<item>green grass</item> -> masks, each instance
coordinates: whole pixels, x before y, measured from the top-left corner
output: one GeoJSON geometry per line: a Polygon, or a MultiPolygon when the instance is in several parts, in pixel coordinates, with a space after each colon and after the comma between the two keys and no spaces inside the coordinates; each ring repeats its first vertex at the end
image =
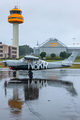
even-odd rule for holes
{"type": "MultiPolygon", "coordinates": [[[[61,60],[44,60],[47,62],[52,62],[59,61],[63,61],[61,60]]],[[[75,59],[74,63],[75,62],[80,62],[80,59],[75,59]]]]}
{"type": "MultiPolygon", "coordinates": [[[[0,68],[4,68],[4,63],[0,63],[0,68]]],[[[8,66],[5,68],[10,68],[8,66]]]]}
{"type": "Polygon", "coordinates": [[[73,62],[80,62],[80,59],[77,59],[73,62]]]}
{"type": "Polygon", "coordinates": [[[74,64],[70,67],[66,67],[64,68],[71,69],[80,69],[80,64],[74,64]]]}
{"type": "Polygon", "coordinates": [[[60,61],[62,60],[43,60],[47,62],[53,62],[60,61]]]}

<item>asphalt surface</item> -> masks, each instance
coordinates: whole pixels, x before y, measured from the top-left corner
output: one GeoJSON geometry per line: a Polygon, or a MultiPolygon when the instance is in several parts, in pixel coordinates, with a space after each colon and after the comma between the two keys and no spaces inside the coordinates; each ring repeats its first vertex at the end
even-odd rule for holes
{"type": "Polygon", "coordinates": [[[3,68],[1,69],[0,70],[0,120],[27,120],[25,119],[30,120],[80,120],[80,69],[53,69],[36,71],[32,71],[33,73],[33,79],[30,79],[28,73],[28,71],[17,71],[16,73],[16,77],[12,70],[11,71],[7,68],[3,68]],[[17,81],[20,81],[21,79],[22,83],[17,83],[17,81]],[[22,82],[25,81],[26,81],[26,83],[22,82]]]}

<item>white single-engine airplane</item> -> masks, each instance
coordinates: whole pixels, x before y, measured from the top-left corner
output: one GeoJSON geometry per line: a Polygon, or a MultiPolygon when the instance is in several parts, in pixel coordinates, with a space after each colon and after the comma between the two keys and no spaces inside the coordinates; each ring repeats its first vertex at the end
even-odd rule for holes
{"type": "Polygon", "coordinates": [[[41,61],[38,57],[32,56],[26,56],[23,58],[19,60],[9,60],[3,61],[4,63],[4,65],[8,65],[10,69],[15,70],[36,70],[45,69],[49,69],[60,68],[73,66],[72,65],[78,53],[76,52],[72,52],[72,54],[66,59],[62,61],[52,62],[46,62],[42,60],[41,61]]]}

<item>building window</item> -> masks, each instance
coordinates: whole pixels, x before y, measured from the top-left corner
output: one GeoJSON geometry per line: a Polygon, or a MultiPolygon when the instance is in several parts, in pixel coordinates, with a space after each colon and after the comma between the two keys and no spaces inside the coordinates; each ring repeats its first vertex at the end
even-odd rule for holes
{"type": "Polygon", "coordinates": [[[17,50],[17,48],[13,47],[12,48],[13,50],[17,50]]]}
{"type": "Polygon", "coordinates": [[[12,58],[16,58],[16,55],[12,55],[12,58]]]}
{"type": "Polygon", "coordinates": [[[3,54],[0,54],[0,57],[3,57],[3,54]]]}
{"type": "Polygon", "coordinates": [[[3,48],[3,46],[0,46],[0,48],[3,48]]]}
{"type": "Polygon", "coordinates": [[[13,51],[11,52],[16,54],[18,52],[15,51],[13,51]]]}
{"type": "Polygon", "coordinates": [[[0,52],[3,52],[3,50],[0,50],[0,52]]]}

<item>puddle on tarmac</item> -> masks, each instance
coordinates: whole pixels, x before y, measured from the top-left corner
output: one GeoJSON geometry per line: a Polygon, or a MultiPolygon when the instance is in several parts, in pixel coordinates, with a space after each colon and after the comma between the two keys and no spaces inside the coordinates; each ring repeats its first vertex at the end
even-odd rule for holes
{"type": "Polygon", "coordinates": [[[8,120],[50,120],[80,120],[80,70],[78,69],[55,69],[47,70],[33,71],[33,79],[29,79],[28,72],[29,71],[20,71],[16,73],[16,77],[13,73],[13,71],[9,71],[8,69],[1,69],[0,72],[0,115],[0,119],[3,120],[7,119],[8,120]],[[5,80],[7,84],[3,84],[5,83],[5,80]]]}

